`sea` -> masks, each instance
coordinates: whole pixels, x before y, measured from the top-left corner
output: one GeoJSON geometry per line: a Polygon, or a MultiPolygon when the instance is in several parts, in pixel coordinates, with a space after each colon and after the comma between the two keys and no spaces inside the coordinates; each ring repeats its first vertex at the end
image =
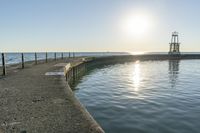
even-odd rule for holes
{"type": "MultiPolygon", "coordinates": [[[[96,57],[105,56],[122,55],[128,55],[131,53],[125,52],[75,52],[75,56],[78,57],[86,57],[84,56],[91,57],[96,57]]],[[[5,61],[7,65],[16,64],[21,62],[22,61],[21,54],[22,53],[5,53],[5,61]]],[[[24,60],[25,62],[30,61],[34,61],[35,59],[35,53],[30,53],[26,52],[25,54],[24,52],[24,60]]],[[[46,52],[40,52],[38,53],[37,54],[37,59],[40,60],[44,60],[46,57],[46,52]]],[[[54,57],[55,52],[49,52],[47,55],[48,59],[53,59],[54,57]]],[[[56,52],[56,56],[57,58],[61,58],[62,54],[61,52],[56,52]]],[[[63,56],[65,57],[69,57],[69,52],[63,52],[63,56]]],[[[2,66],[2,58],[0,54],[0,66],[2,66]]],[[[71,54],[71,58],[73,56],[72,52],[71,54]]],[[[1,51],[0,53],[1,55],[1,51]]]]}
{"type": "MultiPolygon", "coordinates": [[[[75,95],[105,131],[107,133],[199,133],[200,127],[200,62],[199,58],[194,60],[174,60],[152,61],[141,61],[139,60],[122,64],[104,65],[88,70],[85,75],[81,78],[73,88],[75,95]]],[[[77,52],[75,53],[77,57],[86,56],[96,57],[101,56],[126,55],[131,53],[117,52],[77,52]]],[[[6,65],[21,63],[21,53],[5,53],[6,65]]],[[[33,53],[24,53],[25,61],[33,61],[35,58],[33,53]]],[[[42,61],[46,57],[45,53],[38,53],[38,59],[42,61]]],[[[54,58],[54,52],[48,54],[48,58],[54,58]]],[[[57,58],[61,57],[61,53],[57,53],[57,58]]],[[[64,53],[64,57],[68,57],[69,53],[64,53]]],[[[154,55],[159,53],[150,53],[154,55]]],[[[161,54],[166,54],[163,51],[161,54]]],[[[199,54],[198,52],[193,54],[199,54]]]]}
{"type": "Polygon", "coordinates": [[[139,60],[127,63],[110,65],[105,65],[88,71],[85,76],[82,77],[74,88],[75,95],[86,108],[98,123],[99,123],[106,133],[200,133],[200,59],[194,60],[175,60],[153,61],[141,61],[139,60]]]}
{"type": "MultiPolygon", "coordinates": [[[[123,55],[129,55],[146,54],[167,54],[167,52],[75,52],[75,56],[78,57],[95,57],[106,56],[123,55]]],[[[9,52],[7,53],[5,53],[5,61],[7,65],[20,63],[22,61],[21,54],[22,53],[16,52],[18,53],[9,52]]],[[[34,61],[35,59],[35,53],[33,52],[25,52],[24,55],[24,61],[34,61]]],[[[44,60],[46,57],[46,52],[38,52],[37,55],[37,59],[40,60],[44,60]]],[[[61,58],[62,53],[64,57],[68,57],[69,56],[69,52],[60,52],[56,52],[56,57],[59,58],[61,58]]],[[[48,59],[52,59],[54,58],[54,54],[55,52],[48,52],[48,59]]],[[[200,52],[183,52],[183,54],[200,54],[200,52]]],[[[2,65],[2,58],[0,54],[0,65],[1,67],[2,65]]],[[[71,57],[73,56],[71,51],[71,57]]],[[[2,52],[0,52],[1,55],[2,52]]]]}

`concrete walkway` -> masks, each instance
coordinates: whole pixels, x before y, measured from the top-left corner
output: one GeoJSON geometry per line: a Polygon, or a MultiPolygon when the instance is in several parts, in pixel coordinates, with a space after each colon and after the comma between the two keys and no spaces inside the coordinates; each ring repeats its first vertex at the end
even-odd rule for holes
{"type": "Polygon", "coordinates": [[[24,132],[31,133],[99,133],[103,132],[102,130],[89,114],[74,96],[74,95],[67,83],[64,76],[46,76],[45,72],[63,71],[63,67],[55,64],[70,62],[70,61],[59,60],[48,63],[41,64],[26,68],[22,70],[20,69],[14,71],[7,76],[0,78],[0,133],[26,133],[24,132]]]}

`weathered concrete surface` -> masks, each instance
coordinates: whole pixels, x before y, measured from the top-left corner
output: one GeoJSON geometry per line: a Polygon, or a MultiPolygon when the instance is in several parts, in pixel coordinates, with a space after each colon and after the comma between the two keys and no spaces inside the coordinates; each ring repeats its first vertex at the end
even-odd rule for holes
{"type": "Polygon", "coordinates": [[[200,59],[200,54],[183,54],[176,56],[178,55],[171,56],[167,54],[144,54],[142,55],[121,55],[109,56],[97,57],[93,57],[93,58],[92,62],[88,62],[88,66],[91,67],[98,67],[100,65],[109,65],[119,63],[132,62],[137,60],[146,61],[153,60],[151,61],[160,60],[177,60],[194,59],[200,59]]]}
{"type": "MultiPolygon", "coordinates": [[[[65,76],[45,76],[45,73],[48,72],[58,71],[62,70],[62,66],[55,65],[59,63],[63,63],[63,61],[56,61],[37,65],[23,69],[24,70],[19,69],[16,71],[10,72],[8,76],[0,78],[0,132],[10,133],[15,132],[21,132],[25,131],[28,133],[99,133],[103,132],[99,126],[79,102],[75,97],[73,93],[68,85],[65,80],[65,76]]],[[[76,62],[77,61],[70,61],[76,63],[76,62]]]]}

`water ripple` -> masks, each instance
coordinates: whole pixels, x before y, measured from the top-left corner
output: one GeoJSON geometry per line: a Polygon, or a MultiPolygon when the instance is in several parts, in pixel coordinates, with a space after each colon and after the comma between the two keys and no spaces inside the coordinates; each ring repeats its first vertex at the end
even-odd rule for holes
{"type": "Polygon", "coordinates": [[[200,109],[200,87],[199,83],[200,75],[200,60],[187,60],[179,61],[173,60],[175,61],[140,61],[129,63],[112,65],[97,69],[94,70],[90,73],[82,78],[80,83],[76,87],[76,95],[94,117],[100,124],[106,132],[111,133],[170,133],[197,133],[200,126],[200,115],[199,117],[200,109]]]}

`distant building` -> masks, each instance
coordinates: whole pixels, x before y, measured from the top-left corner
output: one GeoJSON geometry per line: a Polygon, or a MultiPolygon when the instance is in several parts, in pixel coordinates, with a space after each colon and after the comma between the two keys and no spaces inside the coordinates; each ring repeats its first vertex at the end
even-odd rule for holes
{"type": "Polygon", "coordinates": [[[177,33],[176,31],[172,33],[171,43],[170,41],[169,45],[170,43],[170,47],[169,54],[172,55],[180,55],[180,45],[179,41],[178,32],[177,33]]]}

